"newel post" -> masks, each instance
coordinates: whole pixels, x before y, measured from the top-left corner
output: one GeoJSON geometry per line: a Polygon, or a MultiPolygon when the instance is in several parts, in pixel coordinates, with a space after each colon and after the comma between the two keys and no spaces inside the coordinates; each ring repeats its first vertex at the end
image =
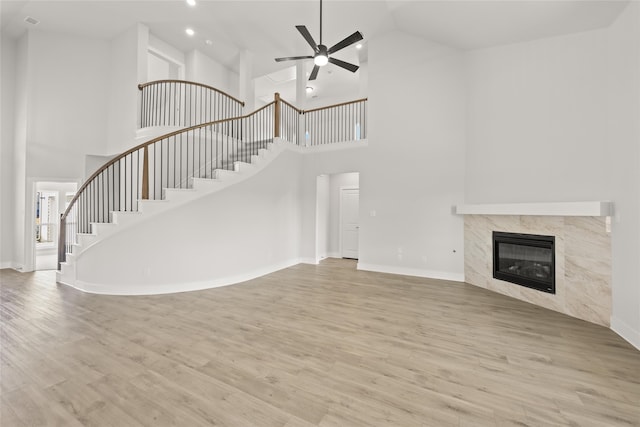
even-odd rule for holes
{"type": "Polygon", "coordinates": [[[275,106],[274,107],[274,137],[280,137],[280,128],[281,108],[280,97],[279,93],[276,92],[274,95],[275,106]]]}
{"type": "Polygon", "coordinates": [[[143,150],[143,161],[142,182],[141,199],[145,200],[149,200],[149,179],[148,150],[148,146],[145,146],[143,150]]]}

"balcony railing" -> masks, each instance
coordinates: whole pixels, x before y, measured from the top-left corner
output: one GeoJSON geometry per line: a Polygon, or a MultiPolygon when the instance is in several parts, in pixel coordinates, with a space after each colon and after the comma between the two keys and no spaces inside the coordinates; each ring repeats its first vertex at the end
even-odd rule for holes
{"type": "Polygon", "coordinates": [[[140,127],[161,126],[170,126],[187,127],[242,115],[244,103],[220,90],[203,84],[179,80],[159,80],[138,85],[141,95],[141,102],[140,127]]]}

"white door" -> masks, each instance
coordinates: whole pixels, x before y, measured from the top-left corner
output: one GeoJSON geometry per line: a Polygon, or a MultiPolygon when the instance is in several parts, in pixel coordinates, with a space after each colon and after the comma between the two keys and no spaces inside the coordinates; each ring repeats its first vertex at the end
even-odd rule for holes
{"type": "Polygon", "coordinates": [[[359,189],[355,188],[351,189],[341,189],[341,212],[341,257],[348,258],[358,259],[359,224],[359,189]]]}

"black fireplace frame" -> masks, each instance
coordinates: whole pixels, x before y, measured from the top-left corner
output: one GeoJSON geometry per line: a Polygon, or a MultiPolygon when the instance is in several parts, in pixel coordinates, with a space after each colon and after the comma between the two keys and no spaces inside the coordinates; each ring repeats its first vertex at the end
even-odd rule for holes
{"type": "Polygon", "coordinates": [[[493,231],[492,241],[493,249],[493,278],[502,280],[548,293],[556,294],[555,277],[555,236],[550,236],[512,233],[493,231]],[[550,277],[551,275],[551,283],[544,281],[499,271],[499,243],[505,243],[535,247],[550,249],[552,259],[550,277]]]}

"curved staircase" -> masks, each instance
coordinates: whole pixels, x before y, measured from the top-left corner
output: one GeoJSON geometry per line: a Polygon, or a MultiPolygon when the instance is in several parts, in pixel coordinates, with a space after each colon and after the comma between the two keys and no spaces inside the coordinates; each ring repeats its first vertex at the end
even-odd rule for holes
{"type": "MultiPolygon", "coordinates": [[[[299,135],[331,135],[334,140],[338,132],[324,132],[319,126],[319,115],[310,121],[317,129],[302,125],[305,112],[280,99],[276,93],[274,101],[246,116],[237,115],[243,103],[211,87],[180,81],[158,81],[139,86],[142,99],[141,122],[148,126],[144,131],[148,134],[157,133],[159,129],[172,127],[172,132],[153,138],[125,152],[106,163],[84,183],[69,205],[61,220],[60,229],[58,282],[91,292],[126,294],[130,292],[121,288],[117,290],[93,289],[85,285],[83,259],[91,258],[91,251],[120,236],[127,230],[134,230],[151,219],[201,199],[228,187],[246,180],[264,169],[288,147],[308,145],[309,140],[299,143],[299,135]]],[[[339,122],[357,123],[358,141],[364,127],[366,99],[331,107],[334,111],[321,111],[332,122],[325,125],[339,127],[334,121],[340,116],[340,111],[346,117],[339,122]]],[[[131,293],[146,293],[133,289],[131,293]]],[[[175,287],[168,291],[183,290],[175,287]]]]}

